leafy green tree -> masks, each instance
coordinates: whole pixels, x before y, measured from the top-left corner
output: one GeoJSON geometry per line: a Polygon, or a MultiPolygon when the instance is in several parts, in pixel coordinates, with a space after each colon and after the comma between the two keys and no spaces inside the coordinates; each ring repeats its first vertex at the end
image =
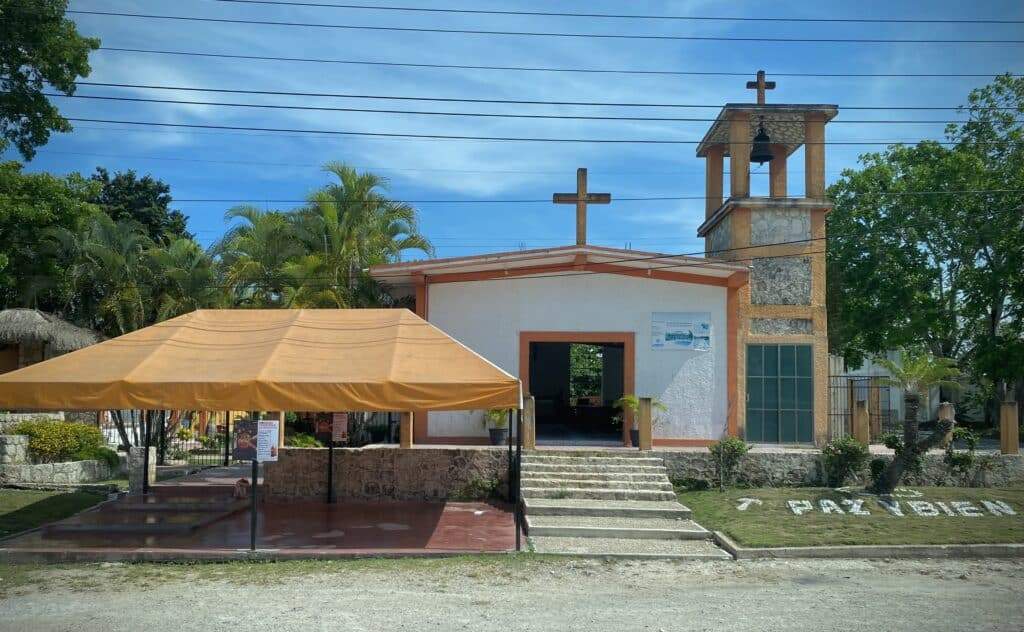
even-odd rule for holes
{"type": "Polygon", "coordinates": [[[77,232],[63,228],[57,228],[48,232],[55,250],[62,252],[66,260],[69,286],[66,310],[76,315],[77,322],[110,335],[120,335],[148,325],[147,306],[150,302],[153,277],[147,253],[152,244],[139,223],[128,220],[115,221],[105,214],[99,213],[86,219],[77,232]]]}
{"type": "Polygon", "coordinates": [[[573,401],[580,397],[591,396],[600,396],[602,392],[602,374],[603,370],[602,351],[601,347],[597,345],[579,344],[570,344],[570,385],[570,396],[573,401]]]}
{"type": "Polygon", "coordinates": [[[74,174],[65,178],[43,173],[24,173],[21,163],[12,161],[0,163],[0,264],[0,307],[30,306],[49,311],[57,311],[64,301],[66,286],[65,272],[58,258],[47,250],[45,236],[49,230],[59,228],[75,231],[83,220],[99,212],[98,208],[87,201],[94,193],[95,185],[74,174]]]}
{"type": "Polygon", "coordinates": [[[293,284],[293,278],[288,269],[289,264],[303,253],[295,237],[292,218],[286,213],[275,211],[265,211],[249,206],[240,206],[229,210],[224,217],[229,221],[238,219],[243,221],[229,230],[215,248],[215,253],[219,256],[225,282],[232,291],[236,304],[251,307],[277,307],[286,305],[286,292],[293,284]]]}
{"type": "Polygon", "coordinates": [[[396,261],[404,250],[419,250],[429,255],[434,252],[429,241],[418,232],[415,209],[406,204],[390,200],[382,193],[388,182],[382,177],[369,173],[361,173],[343,163],[328,163],[324,169],[337,178],[339,182],[325,186],[311,195],[307,207],[298,213],[294,225],[296,235],[305,250],[305,255],[290,263],[289,272],[294,280],[292,304],[296,306],[337,307],[357,307],[383,304],[389,299],[383,288],[365,272],[372,265],[396,261]]]}
{"type": "Polygon", "coordinates": [[[173,239],[191,237],[186,228],[186,217],[179,211],[170,208],[171,198],[169,185],[147,174],[141,178],[136,175],[135,171],[116,172],[112,177],[105,168],[98,167],[90,179],[101,185],[96,194],[91,201],[99,205],[115,220],[134,220],[144,226],[150,239],[159,243],[168,243],[173,239]]]}
{"type": "Polygon", "coordinates": [[[862,155],[860,170],[846,170],[829,192],[836,205],[828,220],[828,304],[831,348],[856,366],[867,356],[891,349],[923,344],[933,355],[958,359],[976,382],[1002,380],[993,397],[1001,397],[1007,383],[1024,379],[1024,361],[1000,366],[985,359],[1020,340],[1024,310],[1024,190],[1024,79],[1003,75],[989,85],[971,92],[963,112],[970,120],[947,127],[948,148],[930,140],[912,147],[892,146],[887,151],[862,155]]]}
{"type": "Polygon", "coordinates": [[[212,257],[194,240],[186,238],[176,238],[165,247],[157,245],[149,251],[154,276],[155,320],[160,321],[199,309],[217,307],[225,305],[226,294],[217,276],[212,257]]]}
{"type": "Polygon", "coordinates": [[[875,492],[890,495],[907,471],[920,471],[922,456],[930,449],[938,445],[952,429],[952,421],[940,420],[932,434],[920,439],[919,428],[919,411],[921,399],[926,398],[931,389],[937,387],[956,389],[960,386],[954,380],[961,374],[953,360],[937,357],[925,351],[911,349],[901,351],[899,363],[880,357],[876,361],[886,368],[890,376],[885,382],[904,390],[905,414],[902,437],[896,436],[887,439],[886,444],[895,451],[894,458],[875,481],[875,492]]]}
{"type": "Polygon", "coordinates": [[[68,132],[73,128],[42,93],[46,85],[68,95],[75,93],[75,79],[89,75],[88,54],[99,47],[99,39],[82,37],[77,31],[74,22],[65,18],[68,0],[0,0],[0,147],[1,152],[12,142],[24,158],[32,159],[35,149],[48,141],[51,132],[68,132]]]}

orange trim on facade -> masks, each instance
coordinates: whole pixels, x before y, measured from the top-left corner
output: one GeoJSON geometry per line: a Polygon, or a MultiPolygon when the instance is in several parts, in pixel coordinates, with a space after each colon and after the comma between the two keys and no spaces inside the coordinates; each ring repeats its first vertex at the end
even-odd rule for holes
{"type": "Polygon", "coordinates": [[[415,313],[424,320],[428,320],[428,284],[425,275],[420,274],[416,276],[415,283],[415,313]]]}
{"type": "MultiPolygon", "coordinates": [[[[524,394],[529,394],[529,347],[532,342],[602,343],[623,343],[623,392],[627,394],[635,393],[635,332],[588,332],[566,331],[524,331],[519,333],[519,374],[524,394]]],[[[630,417],[623,422],[623,444],[629,446],[629,431],[632,421],[630,417]]]]}
{"type": "MultiPolygon", "coordinates": [[[[731,277],[713,277],[684,272],[637,268],[607,263],[567,263],[499,270],[441,274],[427,276],[427,284],[477,281],[508,277],[515,277],[566,272],[581,272],[608,273],[650,279],[726,287],[731,277]]],[[[677,266],[683,268],[691,264],[682,263],[677,266]]]]}

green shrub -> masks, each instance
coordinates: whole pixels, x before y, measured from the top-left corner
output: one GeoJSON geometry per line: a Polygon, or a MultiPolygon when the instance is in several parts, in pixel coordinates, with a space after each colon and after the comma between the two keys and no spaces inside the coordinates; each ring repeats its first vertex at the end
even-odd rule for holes
{"type": "Polygon", "coordinates": [[[75,454],[72,460],[95,460],[104,462],[111,469],[112,473],[116,473],[120,467],[120,460],[117,452],[105,447],[95,447],[82,450],[75,454]]]}
{"type": "Polygon", "coordinates": [[[720,489],[723,490],[734,483],[739,464],[743,457],[751,447],[738,437],[727,437],[709,446],[715,471],[715,475],[720,489]]]}
{"type": "Polygon", "coordinates": [[[864,467],[870,457],[868,446],[851,437],[845,437],[829,441],[822,451],[823,462],[827,485],[834,487],[842,486],[846,480],[860,472],[864,467]]]}
{"type": "Polygon", "coordinates": [[[464,486],[449,495],[449,500],[458,501],[470,501],[485,500],[499,496],[499,482],[495,479],[485,479],[477,478],[471,480],[464,486]]]}
{"type": "Polygon", "coordinates": [[[188,428],[179,428],[176,433],[177,439],[181,441],[189,441],[194,438],[194,434],[192,430],[188,428]]]}
{"type": "Polygon", "coordinates": [[[312,448],[324,447],[323,443],[317,439],[313,435],[302,433],[294,433],[285,436],[285,444],[287,447],[312,448]]]}
{"type": "Polygon", "coordinates": [[[203,449],[209,450],[214,449],[220,449],[223,445],[223,438],[220,434],[213,436],[200,436],[199,441],[203,449]]]}
{"type": "Polygon", "coordinates": [[[14,433],[29,436],[29,453],[36,462],[59,462],[75,460],[82,460],[78,455],[85,454],[98,454],[100,449],[105,449],[104,440],[101,432],[98,428],[80,423],[53,421],[39,421],[29,420],[17,424],[14,429],[14,433]]]}
{"type": "Polygon", "coordinates": [[[872,482],[872,488],[876,487],[878,482],[888,465],[888,460],[881,458],[875,458],[870,461],[869,467],[870,475],[872,482]]]}
{"type": "Polygon", "coordinates": [[[977,460],[975,452],[981,437],[976,432],[964,427],[956,427],[953,431],[953,439],[946,447],[943,460],[949,470],[951,475],[960,479],[962,485],[966,487],[970,485],[974,475],[975,465],[977,460]],[[954,448],[954,442],[959,440],[965,442],[966,450],[957,452],[954,448]]]}

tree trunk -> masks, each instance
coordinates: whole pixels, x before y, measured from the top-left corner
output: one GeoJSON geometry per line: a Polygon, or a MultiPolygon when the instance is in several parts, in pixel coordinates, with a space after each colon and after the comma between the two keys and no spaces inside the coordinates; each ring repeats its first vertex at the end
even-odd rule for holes
{"type": "Polygon", "coordinates": [[[119,435],[121,441],[121,445],[127,450],[132,446],[132,444],[127,433],[124,423],[122,412],[121,410],[112,410],[111,418],[119,435]]]}
{"type": "Polygon", "coordinates": [[[911,463],[934,447],[940,444],[952,429],[954,424],[951,420],[938,419],[934,433],[924,439],[919,439],[918,424],[919,397],[915,394],[906,393],[905,398],[905,414],[903,440],[903,449],[899,454],[895,455],[892,461],[882,473],[874,487],[874,491],[881,495],[891,494],[900,483],[911,463]]]}

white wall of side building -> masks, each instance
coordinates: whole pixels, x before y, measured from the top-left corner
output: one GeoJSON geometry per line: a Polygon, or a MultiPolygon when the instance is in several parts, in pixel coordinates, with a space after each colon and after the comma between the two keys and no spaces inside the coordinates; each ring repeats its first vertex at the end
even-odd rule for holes
{"type": "MultiPolygon", "coordinates": [[[[727,291],[725,287],[640,278],[613,274],[569,274],[562,276],[510,278],[429,285],[427,320],[511,374],[519,375],[519,333],[525,331],[606,332],[633,332],[635,336],[635,394],[660,399],[669,409],[653,432],[656,438],[689,439],[721,439],[727,428],[727,291]],[[651,347],[651,320],[653,312],[709,312],[712,328],[712,351],[656,350],[651,347]]],[[[429,417],[429,437],[486,436],[479,412],[430,412],[429,417]]]]}

